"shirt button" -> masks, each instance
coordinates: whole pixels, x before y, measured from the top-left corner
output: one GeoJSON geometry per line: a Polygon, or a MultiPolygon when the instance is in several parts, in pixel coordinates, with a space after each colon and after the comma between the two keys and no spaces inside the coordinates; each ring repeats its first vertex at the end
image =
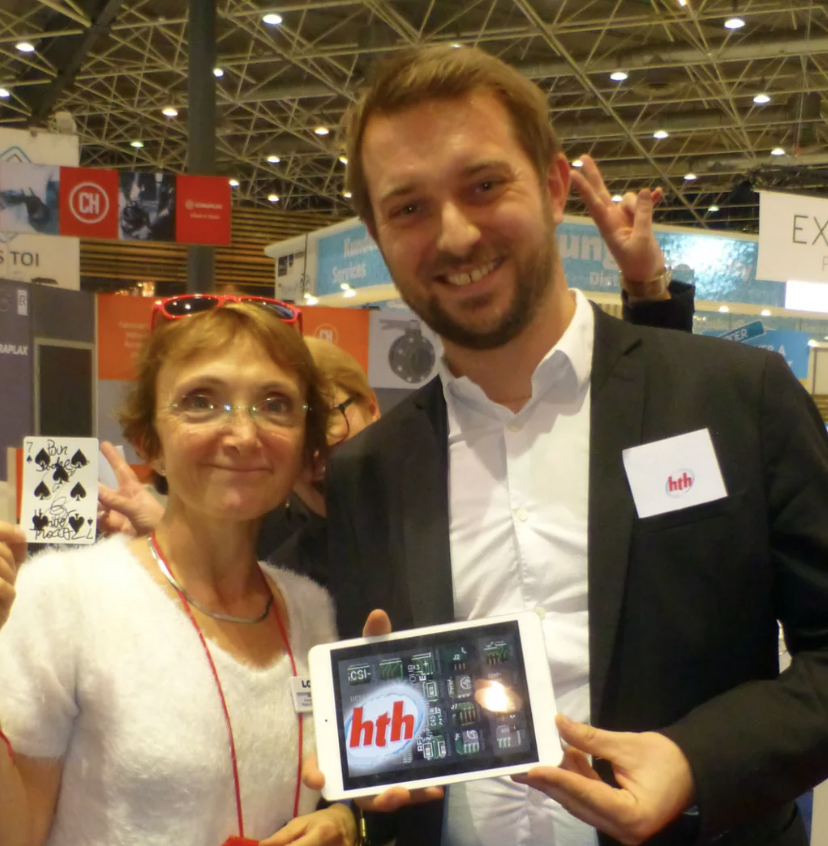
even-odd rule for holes
{"type": "Polygon", "coordinates": [[[522,427],[520,423],[514,422],[510,422],[508,426],[509,431],[516,433],[521,431],[522,427]]]}
{"type": "Polygon", "coordinates": [[[515,511],[515,518],[521,522],[527,522],[529,515],[526,509],[520,508],[515,511]]]}

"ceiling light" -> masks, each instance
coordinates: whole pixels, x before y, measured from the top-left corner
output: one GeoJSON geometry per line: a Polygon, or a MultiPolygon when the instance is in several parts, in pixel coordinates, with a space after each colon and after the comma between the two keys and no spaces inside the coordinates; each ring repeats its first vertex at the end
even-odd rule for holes
{"type": "Polygon", "coordinates": [[[755,104],[762,105],[769,103],[771,99],[769,95],[765,93],[761,93],[754,96],[753,101],[755,104]]]}
{"type": "Polygon", "coordinates": [[[460,49],[462,46],[462,44],[458,42],[452,42],[450,46],[455,49],[460,49]]]}
{"type": "Polygon", "coordinates": [[[654,132],[653,137],[658,140],[666,139],[670,134],[666,131],[661,129],[654,132]]]}
{"type": "Polygon", "coordinates": [[[320,125],[314,128],[314,133],[320,136],[324,136],[328,135],[330,131],[328,127],[320,125]]]}
{"type": "Polygon", "coordinates": [[[684,7],[687,5],[687,0],[678,0],[679,6],[684,7]]]}
{"type": "Polygon", "coordinates": [[[583,163],[582,159],[578,158],[572,162],[572,167],[579,168],[583,167],[583,163]]]}
{"type": "Polygon", "coordinates": [[[134,140],[130,142],[130,146],[137,149],[143,148],[144,146],[143,142],[139,140],[134,140]]]}
{"type": "Polygon", "coordinates": [[[711,205],[708,210],[708,212],[713,213],[718,212],[720,208],[716,205],[711,205]]]}
{"type": "Polygon", "coordinates": [[[343,156],[339,156],[339,160],[342,164],[346,165],[348,164],[348,160],[346,156],[342,155],[343,156]]]}
{"type": "Polygon", "coordinates": [[[7,98],[11,95],[10,94],[9,90],[5,88],[0,88],[0,98],[7,98]]]}
{"type": "Polygon", "coordinates": [[[781,156],[785,155],[785,150],[781,147],[777,147],[771,150],[771,155],[774,156],[781,156]]]}
{"type": "Polygon", "coordinates": [[[274,203],[278,202],[280,198],[278,194],[272,193],[270,194],[269,194],[267,198],[270,202],[274,203]]]}
{"type": "Polygon", "coordinates": [[[697,175],[693,172],[689,172],[684,175],[684,180],[687,181],[693,181],[697,179],[697,175]]]}
{"type": "Polygon", "coordinates": [[[230,186],[236,188],[234,187],[239,187],[239,180],[235,178],[230,178],[229,181],[230,186]]]}
{"type": "Polygon", "coordinates": [[[220,78],[223,77],[224,73],[223,69],[219,67],[215,67],[213,70],[213,73],[216,78],[220,78]]]}
{"type": "Polygon", "coordinates": [[[760,316],[767,317],[771,316],[771,311],[768,309],[764,309],[760,311],[760,316]]]}
{"type": "Polygon", "coordinates": [[[349,298],[357,296],[356,295],[356,291],[352,289],[348,289],[350,290],[345,291],[343,295],[345,298],[349,298]]]}
{"type": "Polygon", "coordinates": [[[622,195],[618,194],[616,194],[612,196],[612,201],[616,203],[620,203],[623,199],[622,195]]]}
{"type": "Polygon", "coordinates": [[[734,30],[739,29],[745,26],[745,22],[742,18],[737,16],[732,17],[727,19],[724,23],[724,27],[730,30],[734,30]]]}
{"type": "Polygon", "coordinates": [[[30,53],[35,51],[35,46],[29,42],[21,41],[16,44],[16,49],[21,52],[30,53]]]}
{"type": "Polygon", "coordinates": [[[262,16],[262,21],[266,24],[275,26],[280,24],[284,21],[281,15],[274,13],[269,13],[262,16]]]}
{"type": "Polygon", "coordinates": [[[718,311],[721,313],[729,313],[729,307],[725,305],[719,307],[718,311]]]}
{"type": "Polygon", "coordinates": [[[610,78],[612,81],[621,82],[627,79],[628,75],[625,71],[621,70],[617,70],[610,75],[610,78]]]}
{"type": "Polygon", "coordinates": [[[814,347],[818,346],[818,342],[814,339],[810,339],[808,342],[808,346],[810,347],[814,347]]]}
{"type": "Polygon", "coordinates": [[[272,164],[276,164],[280,163],[280,157],[276,155],[271,155],[267,156],[267,162],[268,162],[272,164]]]}
{"type": "Polygon", "coordinates": [[[178,110],[173,107],[166,107],[162,110],[162,114],[168,117],[172,118],[178,116],[178,110]]]}
{"type": "Polygon", "coordinates": [[[343,192],[343,197],[347,199],[349,199],[352,197],[352,193],[350,191],[347,191],[343,192]]]}

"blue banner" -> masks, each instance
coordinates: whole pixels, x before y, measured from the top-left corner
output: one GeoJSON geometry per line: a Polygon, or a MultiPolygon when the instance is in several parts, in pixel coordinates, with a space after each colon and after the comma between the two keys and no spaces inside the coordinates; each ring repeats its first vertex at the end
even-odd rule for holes
{"type": "Polygon", "coordinates": [[[364,225],[361,224],[349,230],[324,236],[318,240],[317,277],[316,292],[318,296],[341,292],[343,284],[354,288],[359,288],[390,284],[392,280],[379,250],[364,225]]]}
{"type": "Polygon", "coordinates": [[[756,337],[765,333],[765,329],[761,321],[756,321],[741,326],[717,336],[723,339],[739,342],[744,342],[751,338],[756,337]]]}
{"type": "MultiPolygon", "coordinates": [[[[696,300],[722,301],[784,307],[786,284],[756,279],[758,244],[751,240],[691,232],[657,231],[656,236],[676,280],[696,284],[696,300]]],[[[323,236],[318,239],[317,295],[339,293],[344,284],[357,288],[389,284],[392,280],[379,250],[362,223],[351,229],[323,236]]],[[[558,247],[569,286],[586,291],[620,293],[617,265],[593,223],[563,222],[556,230],[558,247]]]]}
{"type": "Polygon", "coordinates": [[[778,330],[766,332],[765,334],[743,341],[748,345],[758,347],[779,353],[787,362],[797,379],[807,379],[810,359],[809,334],[803,332],[778,330]]]}

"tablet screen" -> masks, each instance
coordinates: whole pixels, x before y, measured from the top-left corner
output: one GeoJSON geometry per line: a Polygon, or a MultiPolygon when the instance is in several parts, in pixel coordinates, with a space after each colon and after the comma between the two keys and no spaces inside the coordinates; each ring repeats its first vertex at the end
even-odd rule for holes
{"type": "Polygon", "coordinates": [[[535,762],[538,756],[518,623],[507,621],[471,628],[336,649],[331,654],[344,789],[349,790],[535,762]]]}

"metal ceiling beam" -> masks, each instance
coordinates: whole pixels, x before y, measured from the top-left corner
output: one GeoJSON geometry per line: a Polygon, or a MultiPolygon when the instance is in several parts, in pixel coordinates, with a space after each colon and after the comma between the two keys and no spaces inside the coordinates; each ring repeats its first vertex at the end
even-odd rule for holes
{"type": "Polygon", "coordinates": [[[91,20],[84,15],[55,0],[37,0],[40,4],[60,13],[85,27],[91,26],[91,20]]]}
{"type": "Polygon", "coordinates": [[[70,85],[92,49],[102,35],[107,33],[109,26],[117,15],[124,0],[108,0],[98,13],[86,32],[82,37],[73,55],[61,71],[59,75],[44,93],[39,102],[31,104],[32,112],[31,123],[35,124],[44,122],[63,91],[70,85]]]}
{"type": "MultiPolygon", "coordinates": [[[[641,143],[637,136],[627,125],[600,90],[595,86],[588,74],[581,69],[577,62],[552,30],[527,0],[512,0],[515,6],[520,9],[527,18],[537,29],[539,33],[551,48],[569,64],[574,74],[585,90],[591,93],[601,104],[608,115],[616,122],[627,139],[650,164],[663,181],[664,187],[675,194],[680,195],[680,191],[669,176],[641,143]]],[[[693,207],[681,198],[694,218],[704,227],[705,223],[693,207]]]]}
{"type": "MultiPolygon", "coordinates": [[[[700,47],[677,47],[671,44],[664,44],[663,48],[650,47],[626,53],[615,54],[610,58],[603,58],[590,63],[585,69],[587,73],[610,73],[620,68],[628,72],[709,64],[712,59],[720,63],[751,61],[787,57],[795,58],[828,53],[828,37],[804,39],[772,39],[733,46],[727,41],[711,45],[710,56],[700,47]]],[[[571,64],[565,62],[529,63],[517,66],[521,72],[533,79],[547,79],[561,77],[571,77],[575,75],[571,64]]]]}

